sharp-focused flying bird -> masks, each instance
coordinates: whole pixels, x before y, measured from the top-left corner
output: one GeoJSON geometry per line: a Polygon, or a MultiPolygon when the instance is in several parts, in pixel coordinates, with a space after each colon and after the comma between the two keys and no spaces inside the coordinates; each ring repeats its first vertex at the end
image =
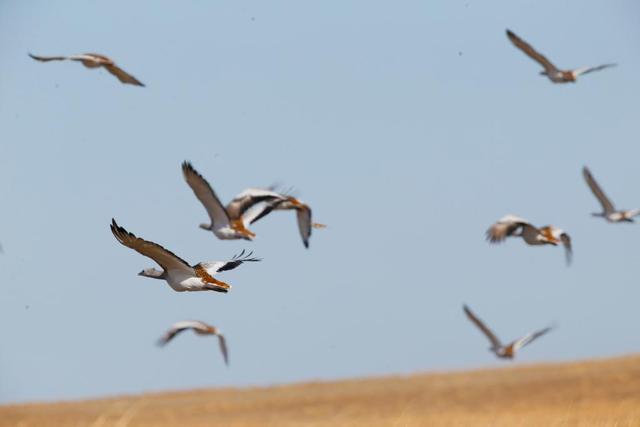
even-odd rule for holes
{"type": "Polygon", "coordinates": [[[79,55],[67,56],[58,56],[46,57],[33,55],[29,52],[29,56],[35,60],[43,62],[69,60],[81,62],[86,68],[94,68],[103,67],[110,73],[119,79],[120,82],[143,87],[146,86],[133,76],[129,74],[117,66],[114,61],[107,57],[96,53],[88,53],[79,55]]]}
{"type": "Polygon", "coordinates": [[[560,70],[544,56],[535,50],[534,48],[511,31],[507,29],[506,32],[507,36],[513,44],[534,60],[540,64],[545,69],[539,74],[546,75],[553,83],[560,83],[575,82],[578,76],[611,67],[616,66],[614,63],[605,64],[593,67],[586,67],[570,70],[560,70]]]}
{"type": "Polygon", "coordinates": [[[218,337],[220,349],[226,365],[228,365],[228,351],[224,335],[222,333],[218,328],[207,324],[201,321],[191,320],[186,320],[174,323],[158,341],[158,345],[163,346],[173,339],[176,335],[183,331],[190,329],[199,335],[214,335],[218,337]]]}
{"type": "Polygon", "coordinates": [[[517,351],[539,337],[553,329],[551,326],[529,334],[506,345],[503,345],[494,333],[472,312],[468,306],[464,305],[463,308],[466,315],[485,335],[491,343],[490,351],[492,351],[498,358],[513,359],[517,351]]]}
{"type": "Polygon", "coordinates": [[[211,231],[220,239],[227,240],[238,239],[253,240],[255,234],[246,228],[256,217],[260,217],[263,211],[268,209],[269,203],[276,200],[273,192],[266,190],[248,190],[238,195],[225,208],[221,203],[216,194],[206,179],[196,171],[190,163],[185,161],[182,165],[183,174],[186,181],[198,199],[204,206],[210,218],[211,224],[201,224],[200,228],[211,231]]]}
{"type": "Polygon", "coordinates": [[[249,191],[261,192],[261,194],[270,195],[271,199],[266,203],[264,207],[260,206],[261,211],[257,214],[249,210],[251,217],[249,223],[252,224],[265,216],[275,210],[295,210],[296,212],[298,227],[304,246],[308,249],[312,228],[325,228],[327,225],[312,222],[312,212],[310,207],[296,198],[289,195],[283,194],[270,190],[250,189],[249,191]]]}
{"type": "Polygon", "coordinates": [[[592,216],[601,217],[605,218],[609,222],[613,223],[622,222],[635,222],[633,218],[640,214],[640,209],[622,210],[616,210],[612,203],[605,194],[589,170],[586,166],[583,169],[583,175],[589,187],[602,206],[603,212],[599,213],[592,213],[592,216]]]}
{"type": "Polygon", "coordinates": [[[208,290],[226,293],[231,289],[231,285],[218,280],[213,277],[218,273],[236,268],[243,263],[260,261],[260,259],[251,257],[252,253],[247,254],[243,251],[228,261],[219,261],[201,262],[192,266],[172,252],[153,242],[137,237],[120,226],[112,218],[111,230],[116,239],[122,244],[152,259],[164,269],[160,272],[154,268],[146,269],[140,272],[139,276],[166,280],[173,290],[180,292],[185,291],[204,291],[208,290]]]}
{"type": "Polygon", "coordinates": [[[490,227],[486,233],[487,240],[491,243],[501,243],[508,237],[520,237],[529,245],[549,245],[557,246],[560,242],[564,246],[567,264],[570,264],[572,259],[572,250],[571,239],[569,235],[561,229],[550,225],[539,228],[534,226],[524,219],[513,215],[506,215],[490,227]]]}

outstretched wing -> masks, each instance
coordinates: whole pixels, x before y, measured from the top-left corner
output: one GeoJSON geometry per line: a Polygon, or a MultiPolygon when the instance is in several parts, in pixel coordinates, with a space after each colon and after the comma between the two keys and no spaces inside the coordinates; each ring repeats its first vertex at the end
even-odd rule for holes
{"type": "Polygon", "coordinates": [[[467,316],[485,335],[489,339],[491,343],[493,348],[498,348],[502,347],[502,344],[493,332],[472,312],[468,306],[464,305],[463,307],[464,311],[467,316]]]}
{"type": "Polygon", "coordinates": [[[172,325],[158,341],[158,345],[162,346],[167,344],[170,341],[178,334],[186,330],[191,329],[197,329],[203,327],[203,323],[198,321],[180,321],[172,325]]]}
{"type": "Polygon", "coordinates": [[[202,262],[197,265],[205,269],[209,275],[213,275],[217,273],[234,269],[245,262],[258,262],[262,260],[252,256],[253,252],[246,253],[244,249],[242,252],[234,256],[231,260],[227,261],[202,262]]]}
{"type": "Polygon", "coordinates": [[[608,68],[617,66],[617,64],[615,63],[609,63],[593,67],[586,67],[574,70],[573,72],[576,76],[581,75],[587,74],[593,72],[602,70],[608,68]]]}
{"type": "Polygon", "coordinates": [[[531,226],[527,221],[519,217],[512,215],[506,215],[490,227],[486,232],[486,239],[491,243],[500,243],[517,231],[520,227],[531,226]]]}
{"type": "Polygon", "coordinates": [[[531,58],[539,63],[545,70],[549,74],[553,74],[559,72],[558,68],[549,61],[546,57],[535,50],[534,48],[511,31],[507,29],[506,33],[511,42],[522,51],[531,58]]]}
{"type": "Polygon", "coordinates": [[[219,344],[219,345],[221,353],[222,353],[225,364],[227,367],[229,363],[228,350],[225,338],[221,333],[217,333],[219,344]]]}
{"type": "Polygon", "coordinates": [[[592,175],[589,169],[585,166],[583,169],[583,175],[589,187],[602,206],[605,214],[609,214],[615,212],[614,206],[605,194],[595,179],[592,175]]]}
{"type": "Polygon", "coordinates": [[[119,79],[119,81],[126,84],[130,84],[138,86],[144,87],[145,85],[134,77],[123,70],[114,64],[110,65],[104,65],[107,71],[119,79]]]}
{"type": "MultiPolygon", "coordinates": [[[[226,210],[230,218],[236,219],[241,217],[245,220],[245,213],[256,205],[265,202],[273,202],[281,200],[285,200],[285,197],[275,192],[268,190],[251,188],[246,190],[239,194],[227,205],[226,210]]],[[[252,222],[247,219],[248,224],[252,222]]]]}
{"type": "Polygon", "coordinates": [[[564,233],[560,234],[560,239],[562,243],[565,250],[565,256],[567,265],[570,265],[572,261],[573,254],[572,249],[572,244],[570,236],[566,233],[562,232],[564,233]]]}
{"type": "Polygon", "coordinates": [[[306,249],[309,247],[309,240],[311,233],[312,229],[311,210],[309,206],[305,205],[303,207],[296,209],[296,213],[298,226],[301,238],[306,249]]]}
{"type": "Polygon", "coordinates": [[[122,244],[152,259],[162,267],[166,271],[173,269],[180,270],[185,272],[192,273],[192,269],[188,263],[170,251],[160,245],[153,242],[142,239],[129,232],[122,227],[118,225],[114,219],[112,219],[111,230],[116,239],[122,244]]]}
{"type": "Polygon", "coordinates": [[[553,329],[553,327],[548,327],[543,329],[527,335],[519,339],[512,344],[514,351],[516,351],[523,347],[527,345],[539,337],[547,333],[553,329]]]}
{"type": "Polygon", "coordinates": [[[182,165],[182,169],[185,180],[191,188],[198,199],[204,206],[211,219],[212,223],[215,227],[223,227],[229,224],[229,217],[225,209],[212,188],[209,184],[193,167],[190,162],[185,161],[182,165]]]}
{"type": "Polygon", "coordinates": [[[30,53],[27,54],[33,59],[42,62],[68,60],[67,59],[69,58],[65,56],[53,56],[49,57],[41,56],[37,56],[30,53]]]}

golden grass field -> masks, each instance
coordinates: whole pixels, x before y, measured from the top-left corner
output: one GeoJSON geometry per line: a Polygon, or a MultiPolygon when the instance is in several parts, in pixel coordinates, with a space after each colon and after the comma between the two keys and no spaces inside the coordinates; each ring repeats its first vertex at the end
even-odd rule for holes
{"type": "Polygon", "coordinates": [[[78,402],[0,406],[0,426],[91,426],[95,427],[174,426],[417,426],[640,426],[640,355],[612,359],[556,364],[550,364],[450,373],[439,373],[291,385],[266,388],[203,390],[124,397],[78,402]]]}

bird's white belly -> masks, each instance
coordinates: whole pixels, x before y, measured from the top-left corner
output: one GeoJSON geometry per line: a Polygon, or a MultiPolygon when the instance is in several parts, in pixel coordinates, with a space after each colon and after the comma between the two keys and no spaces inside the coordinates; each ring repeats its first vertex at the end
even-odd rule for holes
{"type": "Polygon", "coordinates": [[[172,274],[170,273],[167,278],[167,281],[171,288],[178,292],[189,291],[194,291],[203,290],[203,284],[200,278],[185,274],[177,273],[179,274],[172,274]]]}
{"type": "Polygon", "coordinates": [[[239,238],[239,235],[237,231],[227,226],[226,227],[216,228],[215,227],[213,231],[216,236],[217,237],[222,240],[234,240],[239,238]]]}
{"type": "Polygon", "coordinates": [[[619,212],[614,212],[608,215],[607,214],[607,219],[611,222],[618,222],[622,220],[623,219],[623,215],[619,212]]]}

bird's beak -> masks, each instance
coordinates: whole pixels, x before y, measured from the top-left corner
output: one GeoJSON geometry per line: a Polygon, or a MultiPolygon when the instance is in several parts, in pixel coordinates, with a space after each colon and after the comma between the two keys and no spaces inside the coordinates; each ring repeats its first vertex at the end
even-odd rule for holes
{"type": "Polygon", "coordinates": [[[144,274],[144,270],[140,271],[138,274],[139,276],[143,276],[144,274]]]}

